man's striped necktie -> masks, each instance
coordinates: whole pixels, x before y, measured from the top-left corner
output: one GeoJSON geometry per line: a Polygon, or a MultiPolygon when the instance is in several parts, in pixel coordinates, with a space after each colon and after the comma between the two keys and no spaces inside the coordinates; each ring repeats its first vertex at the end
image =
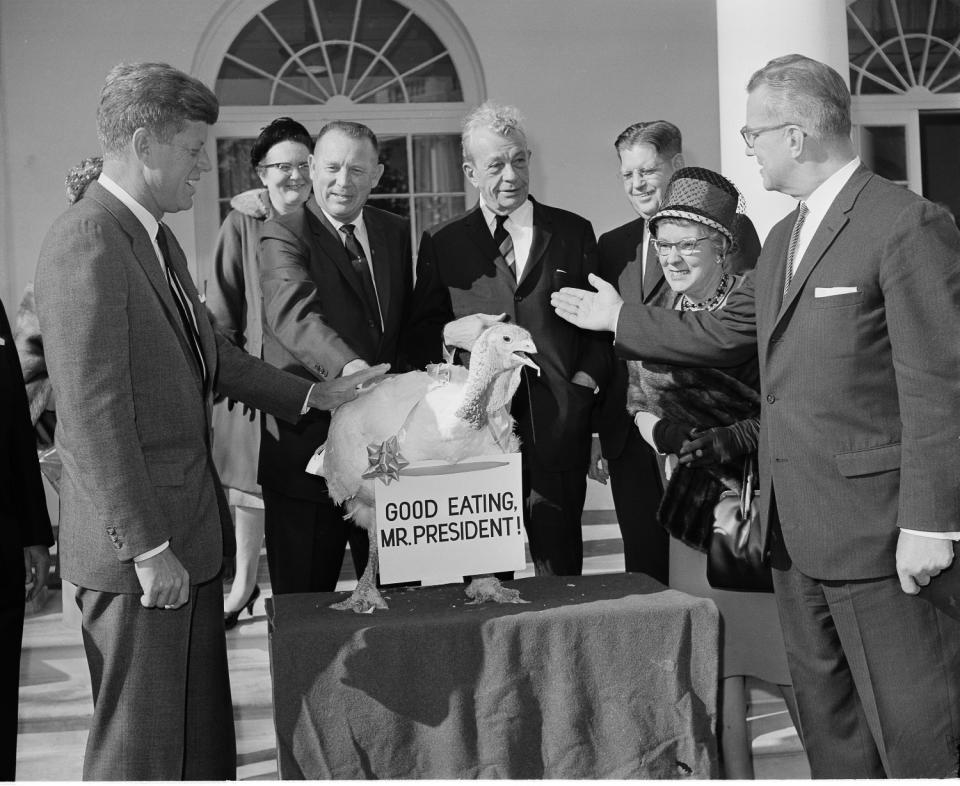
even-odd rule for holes
{"type": "Polygon", "coordinates": [[[509,215],[498,215],[495,216],[496,221],[496,225],[493,237],[494,241],[498,247],[501,256],[504,260],[516,279],[517,275],[513,242],[510,233],[505,229],[504,224],[509,215]]]}

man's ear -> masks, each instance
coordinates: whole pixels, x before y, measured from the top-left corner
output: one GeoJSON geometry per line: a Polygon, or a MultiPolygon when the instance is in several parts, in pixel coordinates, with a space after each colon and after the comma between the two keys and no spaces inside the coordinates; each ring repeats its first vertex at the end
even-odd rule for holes
{"type": "Polygon", "coordinates": [[[795,159],[799,159],[803,155],[806,136],[805,132],[798,127],[789,127],[787,131],[789,148],[791,156],[795,159]]]}
{"type": "Polygon", "coordinates": [[[375,173],[372,179],[372,186],[376,187],[379,181],[382,176],[385,169],[384,165],[382,163],[378,163],[375,169],[375,173]]]}
{"type": "Polygon", "coordinates": [[[474,188],[478,188],[475,168],[472,161],[464,161],[462,164],[462,168],[469,181],[474,188]]]}
{"type": "Polygon", "coordinates": [[[671,160],[671,165],[674,170],[675,171],[684,167],[685,163],[684,158],[682,152],[679,152],[673,156],[671,160]]]}
{"type": "Polygon", "coordinates": [[[138,159],[146,164],[153,152],[156,141],[146,128],[140,127],[135,130],[131,139],[132,148],[138,159]]]}

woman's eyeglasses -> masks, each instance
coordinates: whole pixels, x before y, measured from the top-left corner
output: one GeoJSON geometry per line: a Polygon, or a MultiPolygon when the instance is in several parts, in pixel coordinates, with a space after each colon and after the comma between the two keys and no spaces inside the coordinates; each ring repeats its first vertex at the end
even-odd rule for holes
{"type": "Polygon", "coordinates": [[[698,247],[701,242],[710,238],[706,236],[696,238],[685,238],[676,242],[660,241],[653,238],[651,241],[659,257],[665,257],[669,255],[672,249],[676,248],[681,255],[686,256],[692,255],[698,251],[698,247]]]}
{"type": "Polygon", "coordinates": [[[275,168],[280,172],[286,175],[291,174],[295,168],[304,176],[309,176],[310,165],[307,161],[298,164],[294,164],[290,162],[273,162],[259,165],[259,168],[267,169],[268,168],[275,168]]]}

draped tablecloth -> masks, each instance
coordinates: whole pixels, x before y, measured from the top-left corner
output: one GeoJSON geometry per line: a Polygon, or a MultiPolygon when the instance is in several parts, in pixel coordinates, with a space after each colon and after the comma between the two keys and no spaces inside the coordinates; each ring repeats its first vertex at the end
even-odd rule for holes
{"type": "Polygon", "coordinates": [[[447,778],[718,778],[715,735],[718,674],[718,615],[712,602],[671,590],[641,573],[579,577],[539,577],[510,582],[530,604],[468,606],[461,585],[399,590],[385,593],[391,609],[362,615],[327,608],[341,596],[331,593],[276,596],[267,602],[270,656],[280,778],[286,779],[447,778]]]}

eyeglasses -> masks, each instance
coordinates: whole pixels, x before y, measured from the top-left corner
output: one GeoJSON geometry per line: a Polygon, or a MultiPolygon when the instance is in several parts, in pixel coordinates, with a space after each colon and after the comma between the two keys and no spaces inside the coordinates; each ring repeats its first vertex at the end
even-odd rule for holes
{"type": "Polygon", "coordinates": [[[741,127],[740,133],[746,145],[749,149],[753,149],[757,138],[762,134],[771,131],[782,129],[791,126],[798,126],[798,124],[791,122],[781,124],[751,129],[747,126],[741,127]]]}
{"type": "Polygon", "coordinates": [[[310,170],[310,166],[309,162],[303,162],[296,164],[289,162],[273,162],[259,165],[259,168],[275,168],[284,175],[290,175],[295,167],[302,176],[307,176],[310,170]]]}
{"type": "Polygon", "coordinates": [[[646,169],[636,169],[628,171],[621,171],[621,176],[624,182],[629,182],[636,176],[645,181],[650,178],[661,173],[661,165],[654,168],[646,169]]]}
{"type": "Polygon", "coordinates": [[[700,243],[711,238],[704,236],[697,238],[685,238],[676,242],[660,241],[652,238],[651,242],[655,249],[659,257],[668,257],[672,249],[676,248],[682,256],[689,256],[697,252],[700,243]]]}

